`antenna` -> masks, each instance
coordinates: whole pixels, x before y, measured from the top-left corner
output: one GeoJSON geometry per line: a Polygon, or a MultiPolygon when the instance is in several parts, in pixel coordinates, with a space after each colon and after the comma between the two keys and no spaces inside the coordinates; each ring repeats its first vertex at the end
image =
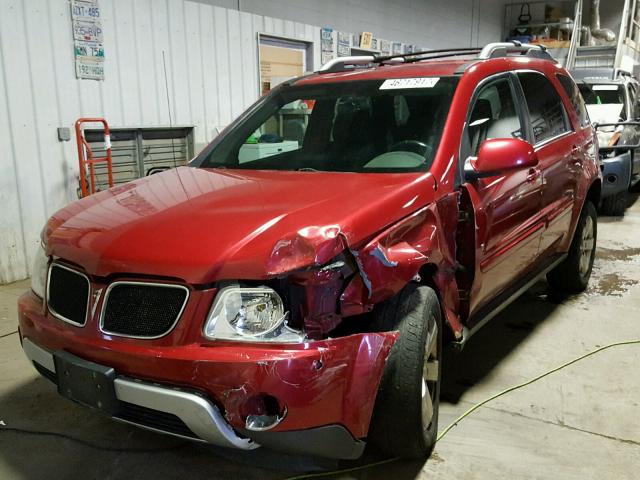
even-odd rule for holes
{"type": "Polygon", "coordinates": [[[162,53],[164,73],[165,87],[167,104],[169,119],[169,124],[171,131],[170,133],[171,137],[172,154],[173,158],[174,168],[178,167],[177,166],[177,162],[175,152],[173,132],[173,127],[169,95],[167,73],[165,56],[165,52],[163,49],[162,53]]]}

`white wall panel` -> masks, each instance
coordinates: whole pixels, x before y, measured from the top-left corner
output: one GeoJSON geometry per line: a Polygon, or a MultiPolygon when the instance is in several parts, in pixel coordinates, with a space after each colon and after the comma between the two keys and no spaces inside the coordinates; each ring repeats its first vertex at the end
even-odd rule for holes
{"type": "Polygon", "coordinates": [[[230,63],[228,34],[226,14],[226,10],[222,8],[216,7],[213,12],[213,17],[215,37],[215,42],[214,47],[216,55],[216,60],[215,65],[218,88],[218,110],[217,125],[227,125],[231,120],[231,102],[230,63]]]}
{"type": "MultiPolygon", "coordinates": [[[[7,208],[15,209],[19,212],[21,221],[12,227],[21,230],[22,265],[11,266],[10,271],[25,272],[28,265],[32,264],[32,256],[38,243],[38,234],[46,218],[44,192],[42,188],[42,173],[40,165],[36,119],[36,107],[34,103],[33,74],[30,69],[30,60],[24,49],[15,47],[27,45],[27,35],[25,27],[25,16],[31,15],[33,9],[37,8],[33,3],[25,4],[18,0],[3,2],[0,17],[0,47],[2,53],[6,106],[9,118],[9,128],[2,131],[2,136],[8,135],[12,146],[12,156],[2,156],[2,162],[12,162],[14,167],[14,185],[18,187],[16,203],[4,205],[3,210],[7,208]]],[[[0,250],[4,250],[5,245],[0,245],[0,250]]]]}
{"type": "Polygon", "coordinates": [[[5,80],[7,76],[2,45],[2,36],[0,35],[0,151],[2,155],[0,159],[0,203],[4,206],[3,213],[0,217],[0,264],[5,279],[22,278],[27,275],[26,247],[24,241],[25,237],[22,222],[23,213],[18,196],[18,191],[16,161],[12,123],[12,117],[9,107],[9,91],[5,80]]]}
{"type": "Polygon", "coordinates": [[[206,5],[199,5],[200,33],[200,62],[202,66],[202,99],[205,121],[201,130],[201,135],[206,138],[213,138],[219,115],[218,84],[216,50],[214,46],[215,40],[213,14],[213,7],[206,5]]]}
{"type": "Polygon", "coordinates": [[[202,144],[206,141],[205,130],[206,120],[204,110],[205,104],[203,94],[203,87],[204,81],[202,73],[203,69],[201,58],[201,44],[200,37],[202,36],[199,19],[199,15],[200,5],[193,3],[185,4],[184,20],[185,42],[185,56],[188,67],[188,74],[186,75],[187,85],[188,103],[190,106],[189,121],[203,127],[196,129],[194,138],[195,144],[202,144]]]}

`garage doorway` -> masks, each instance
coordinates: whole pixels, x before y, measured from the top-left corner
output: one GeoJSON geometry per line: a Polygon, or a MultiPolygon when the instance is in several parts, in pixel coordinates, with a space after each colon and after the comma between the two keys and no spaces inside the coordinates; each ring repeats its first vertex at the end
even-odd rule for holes
{"type": "Polygon", "coordinates": [[[258,33],[259,87],[260,95],[264,94],[279,84],[289,79],[300,76],[313,69],[313,43],[309,41],[267,35],[258,33]]]}

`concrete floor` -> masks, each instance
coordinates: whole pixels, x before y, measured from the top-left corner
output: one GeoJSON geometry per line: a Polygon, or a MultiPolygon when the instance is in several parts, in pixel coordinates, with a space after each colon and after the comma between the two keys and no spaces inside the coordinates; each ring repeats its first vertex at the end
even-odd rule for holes
{"type": "MultiPolygon", "coordinates": [[[[346,479],[507,479],[637,479],[640,475],[640,345],[610,349],[487,405],[465,419],[438,444],[431,458],[425,462],[397,462],[338,477],[346,479]]],[[[304,471],[335,467],[331,462],[287,456],[259,450],[248,454],[197,445],[123,425],[98,416],[57,396],[54,387],[35,373],[22,354],[16,334],[15,300],[28,286],[27,281],[0,287],[0,479],[92,479],[96,478],[283,479],[304,471]],[[10,429],[63,433],[75,439],[40,433],[17,432],[10,429]]],[[[530,378],[568,360],[607,343],[640,338],[640,201],[635,202],[623,219],[601,218],[599,225],[598,254],[590,287],[587,293],[560,301],[547,298],[544,283],[534,288],[475,336],[462,354],[445,358],[440,427],[444,428],[462,411],[496,392],[530,378]]]]}

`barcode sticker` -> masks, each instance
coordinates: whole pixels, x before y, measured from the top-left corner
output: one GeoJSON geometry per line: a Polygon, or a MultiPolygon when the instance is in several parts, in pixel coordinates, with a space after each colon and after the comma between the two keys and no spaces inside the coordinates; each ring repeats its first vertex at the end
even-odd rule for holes
{"type": "Polygon", "coordinates": [[[381,90],[400,89],[425,88],[432,88],[436,85],[440,78],[438,77],[422,77],[418,78],[412,78],[390,79],[385,80],[379,89],[381,90]]]}

